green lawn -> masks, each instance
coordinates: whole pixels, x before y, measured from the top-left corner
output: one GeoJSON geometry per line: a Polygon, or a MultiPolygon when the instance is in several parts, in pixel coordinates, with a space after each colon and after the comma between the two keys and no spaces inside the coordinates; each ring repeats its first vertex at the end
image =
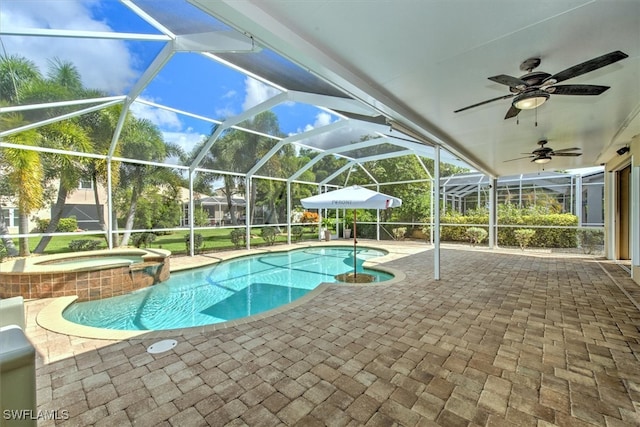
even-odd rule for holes
{"type": "MultiPolygon", "coordinates": [[[[204,242],[200,252],[212,252],[222,250],[234,249],[235,247],[229,236],[231,229],[213,228],[195,231],[203,236],[204,242]]],[[[168,250],[175,254],[184,254],[188,253],[185,238],[189,232],[185,230],[162,235],[158,235],[148,248],[160,248],[168,250]]],[[[98,249],[106,249],[107,245],[105,240],[96,236],[89,236],[80,235],[76,236],[54,236],[49,243],[45,251],[46,254],[66,253],[72,251],[69,247],[70,242],[77,240],[96,240],[100,242],[98,249]]],[[[261,232],[260,228],[254,227],[252,231],[251,247],[268,245],[260,236],[261,232]]],[[[311,227],[305,227],[305,232],[303,236],[303,240],[312,240],[317,238],[317,231],[312,231],[311,227]]],[[[29,239],[29,247],[33,251],[41,239],[34,237],[29,239]]],[[[286,235],[278,235],[275,244],[279,244],[286,243],[287,239],[286,235]]],[[[15,241],[16,247],[19,242],[15,241]]]]}

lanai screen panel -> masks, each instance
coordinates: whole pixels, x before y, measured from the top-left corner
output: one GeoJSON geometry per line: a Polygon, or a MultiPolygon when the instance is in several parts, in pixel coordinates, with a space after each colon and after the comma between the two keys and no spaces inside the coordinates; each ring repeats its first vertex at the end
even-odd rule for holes
{"type": "Polygon", "coordinates": [[[198,8],[183,0],[160,1],[154,0],[134,0],[135,4],[176,35],[181,35],[203,33],[217,31],[226,31],[240,34],[235,30],[211,16],[203,12],[198,8]]]}
{"type": "Polygon", "coordinates": [[[263,78],[277,85],[290,90],[337,97],[348,98],[344,93],[295,64],[266,48],[262,48],[260,51],[248,53],[224,53],[218,54],[219,57],[263,78]]]}
{"type": "MultiPolygon", "coordinates": [[[[353,150],[344,151],[342,154],[348,157],[352,158],[356,160],[361,160],[366,159],[372,157],[376,157],[386,155],[391,155],[394,153],[406,152],[407,150],[405,148],[396,146],[389,143],[384,142],[380,142],[375,144],[368,147],[364,147],[353,150]]],[[[372,143],[375,143],[378,138],[371,140],[372,143]]]]}
{"type": "MultiPolygon", "coordinates": [[[[341,97],[347,97],[344,93],[295,64],[272,51],[266,48],[255,45],[255,52],[230,52],[216,53],[220,58],[281,87],[290,90],[341,97]]],[[[244,38],[248,37],[184,1],[170,1],[136,0],[136,4],[177,35],[181,35],[214,32],[222,32],[234,37],[244,38]]]]}

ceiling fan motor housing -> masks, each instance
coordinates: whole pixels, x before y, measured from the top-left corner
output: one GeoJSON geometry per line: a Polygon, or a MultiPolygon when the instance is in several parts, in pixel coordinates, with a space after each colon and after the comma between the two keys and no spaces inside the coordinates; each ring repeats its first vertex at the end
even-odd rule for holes
{"type": "Polygon", "coordinates": [[[528,85],[527,87],[510,87],[510,91],[513,93],[520,93],[529,89],[534,90],[538,88],[543,82],[543,81],[552,76],[550,74],[542,71],[535,72],[531,72],[520,77],[520,79],[528,85]]]}

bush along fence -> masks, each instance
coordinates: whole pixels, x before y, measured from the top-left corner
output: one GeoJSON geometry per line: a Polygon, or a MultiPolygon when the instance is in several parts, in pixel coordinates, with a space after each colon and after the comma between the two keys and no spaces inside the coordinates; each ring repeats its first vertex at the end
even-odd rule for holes
{"type": "MultiPolygon", "coordinates": [[[[528,238],[527,245],[531,247],[566,248],[578,248],[578,218],[572,214],[554,214],[530,214],[499,216],[497,237],[499,245],[521,247],[522,237],[518,237],[516,230],[525,229],[534,229],[536,233],[528,238]]],[[[441,241],[451,241],[470,242],[470,237],[467,233],[468,228],[479,228],[488,232],[489,215],[469,215],[454,214],[450,215],[442,215],[441,224],[449,224],[441,226],[441,241]]],[[[422,232],[429,236],[429,227],[425,227],[422,232]]]]}

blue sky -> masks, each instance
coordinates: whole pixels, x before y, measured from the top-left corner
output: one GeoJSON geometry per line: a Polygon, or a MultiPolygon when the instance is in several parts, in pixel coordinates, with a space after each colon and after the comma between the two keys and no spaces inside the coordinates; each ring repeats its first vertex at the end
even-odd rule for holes
{"type": "MultiPolygon", "coordinates": [[[[142,99],[219,120],[235,115],[279,92],[275,89],[196,53],[180,53],[175,55],[144,91],[142,99]]],[[[126,93],[162,48],[162,42],[127,42],[110,40],[4,36],[2,40],[3,54],[18,54],[33,61],[46,73],[47,60],[58,58],[75,64],[83,78],[85,87],[100,89],[118,95],[126,93]]],[[[156,30],[116,0],[1,0],[0,5],[0,25],[7,31],[10,27],[105,31],[158,34],[156,30]]],[[[186,116],[140,104],[134,104],[133,110],[136,115],[150,119],[163,131],[166,140],[177,143],[187,150],[210,132],[212,124],[186,116]]],[[[336,118],[313,106],[297,104],[283,104],[274,110],[279,118],[281,130],[286,134],[294,134],[334,121],[336,118]]]]}

